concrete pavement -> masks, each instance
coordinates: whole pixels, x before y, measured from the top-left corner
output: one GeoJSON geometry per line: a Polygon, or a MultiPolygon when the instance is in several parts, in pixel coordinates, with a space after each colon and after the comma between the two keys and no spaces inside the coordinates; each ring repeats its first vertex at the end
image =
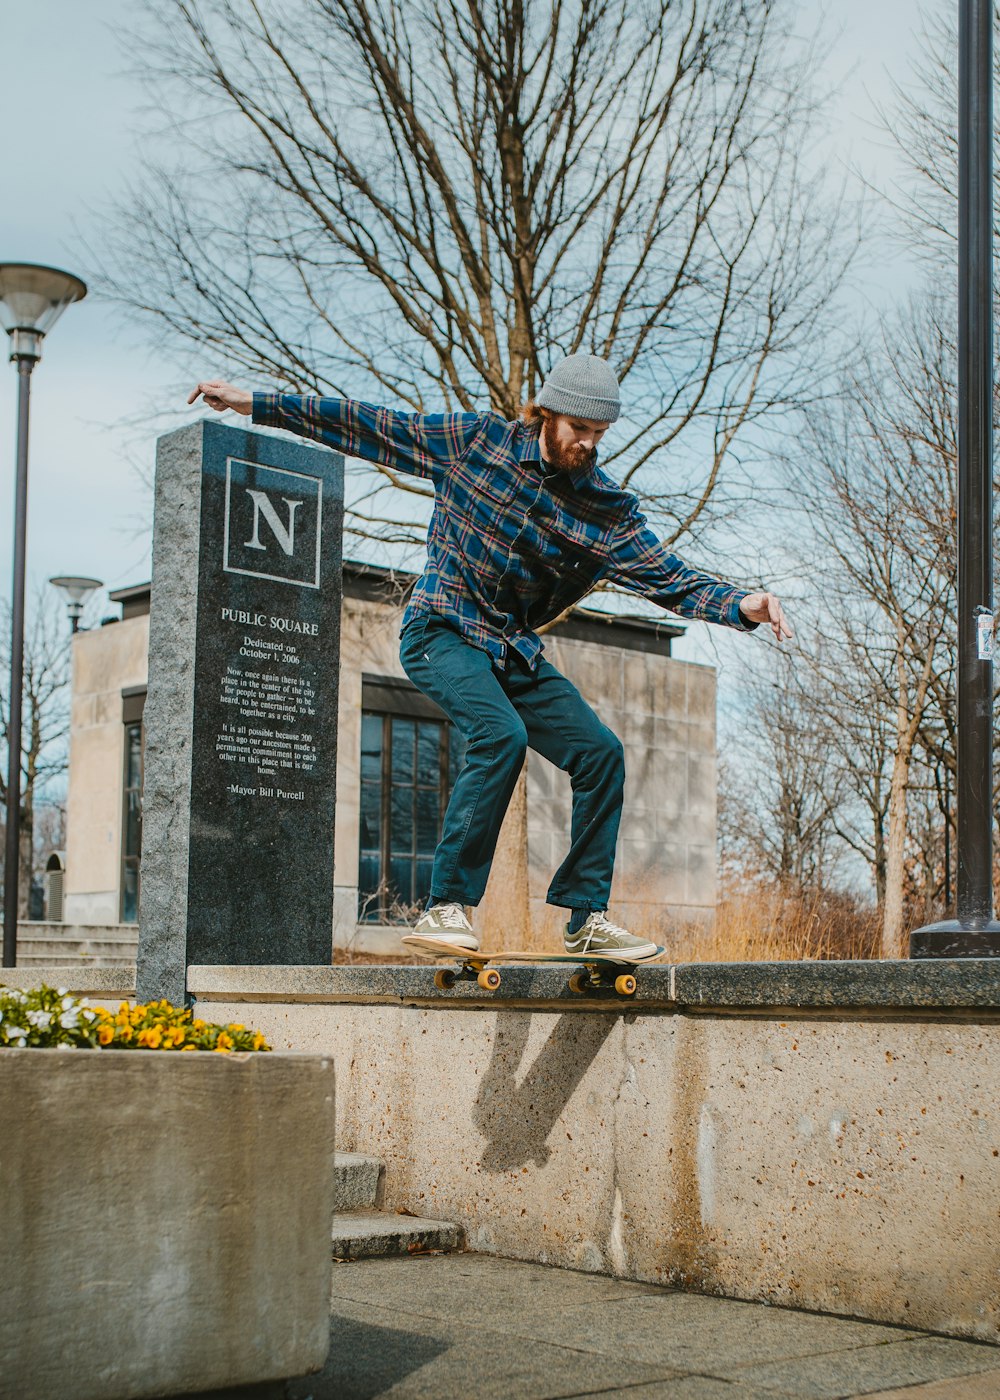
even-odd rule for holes
{"type": "Polygon", "coordinates": [[[480,1255],[456,1254],[337,1264],[332,1277],[332,1354],[322,1374],[278,1385],[214,1394],[210,1400],[533,1400],[596,1396],[646,1400],[837,1400],[866,1395],[871,1400],[997,1400],[1000,1395],[1000,1347],[932,1335],[921,1331],[724,1299],[480,1255]]]}

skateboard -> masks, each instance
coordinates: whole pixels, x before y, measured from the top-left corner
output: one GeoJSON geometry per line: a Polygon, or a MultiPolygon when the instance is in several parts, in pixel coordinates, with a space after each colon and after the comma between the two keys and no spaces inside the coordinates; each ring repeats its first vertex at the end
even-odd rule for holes
{"type": "Polygon", "coordinates": [[[639,958],[621,953],[612,954],[594,953],[587,955],[510,950],[474,952],[442,940],[412,934],[400,940],[406,945],[429,956],[456,959],[461,963],[461,969],[441,968],[434,975],[435,986],[442,989],[450,988],[459,980],[476,980],[483,989],[495,990],[501,985],[501,974],[497,968],[489,965],[500,961],[512,962],[558,962],[572,964],[577,969],[568,979],[569,990],[578,996],[595,989],[612,988],[621,996],[633,996],[637,988],[637,978],[630,968],[651,960],[664,951],[659,946],[656,953],[639,958]]]}

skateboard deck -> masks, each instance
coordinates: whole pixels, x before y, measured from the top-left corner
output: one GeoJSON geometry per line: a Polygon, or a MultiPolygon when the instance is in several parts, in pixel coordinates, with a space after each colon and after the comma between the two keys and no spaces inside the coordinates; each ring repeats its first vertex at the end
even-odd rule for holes
{"type": "Polygon", "coordinates": [[[637,985],[635,974],[626,970],[657,957],[665,950],[658,946],[656,953],[639,957],[622,952],[581,954],[537,952],[524,950],[472,951],[444,940],[418,935],[409,935],[402,938],[403,944],[427,956],[457,960],[461,963],[461,970],[441,969],[435,973],[434,984],[440,988],[452,987],[457,980],[474,978],[483,989],[496,990],[501,984],[501,972],[493,964],[500,962],[551,962],[572,964],[579,970],[569,977],[568,986],[573,993],[582,994],[589,989],[613,987],[621,996],[634,995],[637,985]]]}

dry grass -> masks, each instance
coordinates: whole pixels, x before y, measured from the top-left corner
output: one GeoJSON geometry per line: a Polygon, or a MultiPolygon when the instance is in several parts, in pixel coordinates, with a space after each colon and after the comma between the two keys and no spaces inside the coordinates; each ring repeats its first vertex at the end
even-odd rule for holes
{"type": "Polygon", "coordinates": [[[664,960],[676,963],[695,962],[750,962],[880,958],[881,921],[877,910],[846,895],[808,896],[783,894],[778,888],[756,888],[729,892],[718,904],[714,922],[709,928],[699,923],[680,924],[659,936],[666,946],[664,960]]]}
{"type": "MultiPolygon", "coordinates": [[[[724,890],[712,921],[697,920],[665,922],[661,919],[633,926],[631,931],[665,945],[662,961],[674,963],[711,962],[748,962],[880,959],[881,918],[878,909],[849,895],[788,893],[779,887],[742,884],[724,890]]],[[[349,947],[335,949],[333,963],[361,965],[426,965],[427,959],[400,947],[398,953],[365,953],[349,947]]],[[[402,936],[420,911],[393,906],[390,919],[399,921],[402,936]]],[[[561,937],[547,929],[547,936],[537,947],[561,951],[561,937]]],[[[470,911],[484,945],[496,943],[474,911],[470,911]]],[[[907,957],[905,945],[893,953],[893,957],[907,957]]],[[[643,899],[640,890],[632,890],[633,895],[643,899]]]]}

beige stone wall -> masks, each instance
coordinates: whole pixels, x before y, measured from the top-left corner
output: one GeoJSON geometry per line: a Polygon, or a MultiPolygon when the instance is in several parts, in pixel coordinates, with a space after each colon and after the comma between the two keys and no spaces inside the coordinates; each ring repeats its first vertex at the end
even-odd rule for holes
{"type": "MultiPolygon", "coordinates": [[[[660,938],[676,918],[709,917],[715,905],[716,774],[715,673],[712,668],[684,662],[663,654],[641,652],[577,640],[546,638],[546,655],[576,686],[626,748],[625,803],[619,835],[611,914],[638,933],[660,938]]],[[[533,924],[555,932],[565,915],[543,903],[549,880],[568,849],[571,803],[569,778],[536,755],[528,754],[529,874],[533,924]]]]}
{"type": "MultiPolygon", "coordinates": [[[[715,904],[715,674],[711,668],[604,644],[548,636],[545,654],[569,677],[626,746],[626,807],[620,835],[611,912],[645,934],[662,934],[672,918],[709,916],[715,904]]],[[[76,923],[116,923],[119,908],[123,746],[121,688],[146,683],[147,616],[78,635],[74,651],[73,729],[71,738],[65,918],[76,923]]],[[[398,656],[399,605],[346,597],[342,614],[334,884],[335,942],[359,951],[398,951],[398,930],[357,925],[362,674],[405,678],[398,656]]],[[[528,754],[527,815],[530,902],[535,944],[554,944],[565,915],[545,904],[545,890],[568,845],[571,799],[569,778],[535,754],[528,754]]]]}
{"type": "Polygon", "coordinates": [[[67,859],[64,916],[67,923],[93,925],[118,924],[120,917],[122,794],[124,748],[122,689],[147,684],[148,616],[141,616],[76,634],[73,641],[73,668],[67,816],[67,859]]]}

